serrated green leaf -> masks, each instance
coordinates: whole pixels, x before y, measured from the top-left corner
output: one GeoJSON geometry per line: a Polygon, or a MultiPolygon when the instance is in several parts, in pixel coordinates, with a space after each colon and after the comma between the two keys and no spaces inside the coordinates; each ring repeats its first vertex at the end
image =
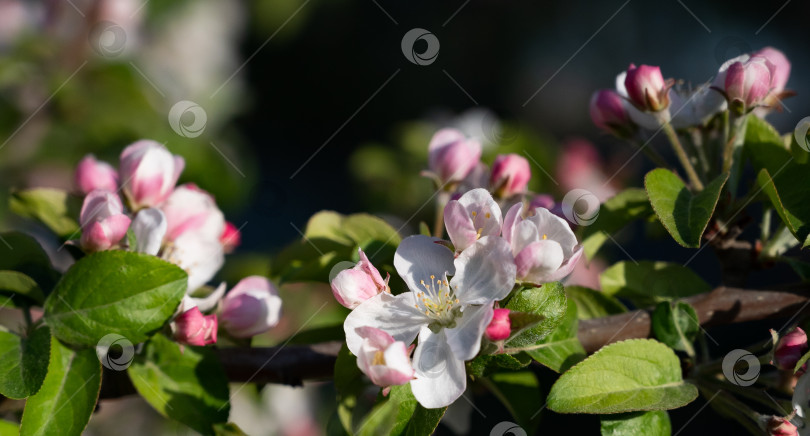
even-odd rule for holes
{"type": "Polygon", "coordinates": [[[79,235],[79,226],[74,217],[78,217],[81,206],[80,200],[71,196],[66,191],[49,188],[33,188],[12,193],[10,200],[10,209],[18,215],[40,221],[60,237],[65,238],[79,235]]]}
{"type": "Polygon", "coordinates": [[[521,312],[539,315],[545,317],[539,323],[506,341],[506,347],[515,348],[535,344],[551,333],[559,324],[565,314],[566,306],[566,299],[563,287],[559,282],[551,282],[541,286],[523,289],[511,298],[505,308],[521,312]]]}
{"type": "Polygon", "coordinates": [[[0,234],[0,270],[15,271],[27,275],[36,281],[44,294],[50,293],[59,278],[59,273],[53,270],[49,257],[34,238],[19,232],[8,232],[0,234]]]}
{"type": "Polygon", "coordinates": [[[230,410],[228,380],[220,362],[215,353],[209,348],[185,346],[182,350],[178,344],[160,334],[154,336],[146,345],[144,352],[136,357],[128,369],[128,373],[136,389],[152,407],[164,416],[178,421],[203,434],[210,435],[214,434],[214,425],[227,422],[230,410]]]}
{"type": "Polygon", "coordinates": [[[580,320],[598,318],[627,312],[627,308],[617,299],[600,291],[580,286],[566,286],[565,291],[567,298],[575,303],[577,307],[577,315],[580,320]]]}
{"type": "Polygon", "coordinates": [[[620,230],[633,220],[646,218],[654,214],[653,213],[646,191],[639,188],[629,188],[617,194],[603,203],[600,207],[598,217],[595,222],[588,226],[583,226],[581,232],[581,239],[586,259],[592,259],[608,239],[608,235],[613,234],[620,230]]]}
{"type": "Polygon", "coordinates": [[[808,235],[810,235],[810,204],[807,200],[805,191],[796,183],[803,183],[803,179],[810,170],[810,165],[795,165],[789,162],[774,176],[765,168],[761,169],[757,177],[757,183],[769,199],[781,220],[796,238],[801,242],[803,247],[808,246],[808,235]]]}
{"type": "Polygon", "coordinates": [[[52,336],[51,341],[50,361],[47,374],[40,390],[34,395],[28,398],[23,414],[20,432],[21,436],[35,436],[56,434],[70,436],[79,436],[86,427],[97,401],[101,384],[101,365],[94,349],[87,349],[78,351],[68,348],[52,336]]]}
{"type": "Polygon", "coordinates": [[[713,288],[690,269],[679,264],[664,262],[641,261],[636,263],[629,261],[623,261],[615,264],[603,272],[600,276],[600,283],[603,293],[610,296],[629,298],[640,307],[708,292],[713,288]]]}
{"type": "Polygon", "coordinates": [[[667,410],[684,406],[694,400],[698,394],[696,386],[683,382],[679,359],[669,347],[657,341],[646,339],[634,339],[607,345],[563,374],[553,386],[548,397],[548,405],[550,409],[559,413],[586,413],[609,414],[638,411],[667,410]]]}
{"type": "Polygon", "coordinates": [[[721,175],[710,182],[703,190],[696,194],[692,193],[678,176],[669,170],[659,168],[649,172],[645,177],[645,187],[651,204],[657,216],[666,229],[677,243],[685,247],[698,248],[704,231],[708,225],[729,174],[721,175]]]}
{"type": "Polygon", "coordinates": [[[700,327],[698,316],[694,309],[686,302],[679,301],[673,304],[669,302],[662,302],[657,305],[651,316],[651,325],[656,338],[663,343],[676,350],[685,352],[690,356],[694,357],[695,353],[693,343],[699,331],[700,327]]]}
{"type": "Polygon", "coordinates": [[[25,297],[25,299],[39,305],[43,305],[45,299],[44,295],[38,284],[30,277],[22,273],[16,271],[0,270],[0,292],[25,297]]]}
{"type": "Polygon", "coordinates": [[[121,251],[103,251],[83,258],[70,268],[45,303],[45,320],[51,326],[53,334],[67,343],[94,347],[102,337],[112,333],[122,335],[133,343],[143,342],[164,325],[175,311],[186,291],[187,285],[187,274],[177,266],[152,256],[138,253],[121,251]]]}
{"type": "Polygon", "coordinates": [[[578,327],[577,306],[573,301],[568,300],[564,316],[560,323],[552,333],[533,345],[526,347],[526,353],[538,362],[557,372],[564,372],[584,358],[586,354],[577,336],[578,327]]]}
{"type": "Polygon", "coordinates": [[[47,373],[50,354],[51,339],[49,327],[40,327],[32,332],[29,337],[24,338],[10,332],[0,331],[0,394],[13,399],[20,399],[28,397],[38,392],[43,383],[47,373]]]}
{"type": "Polygon", "coordinates": [[[603,416],[601,419],[601,432],[602,436],[634,436],[642,434],[646,436],[671,436],[671,425],[668,413],[665,411],[651,411],[649,412],[638,412],[603,416]]]}

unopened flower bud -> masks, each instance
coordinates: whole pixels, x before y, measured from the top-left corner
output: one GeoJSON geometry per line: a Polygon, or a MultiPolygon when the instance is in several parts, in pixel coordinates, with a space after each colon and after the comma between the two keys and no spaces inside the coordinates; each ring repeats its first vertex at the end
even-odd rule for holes
{"type": "Polygon", "coordinates": [[[172,192],[185,164],[182,157],[172,155],[163,145],[151,140],[142,140],[132,144],[125,148],[120,157],[120,167],[119,172],[123,190],[134,209],[155,206],[163,202],[172,192]]]}
{"type": "Polygon", "coordinates": [[[496,308],[494,311],[492,320],[486,329],[485,332],[486,337],[491,341],[499,341],[507,339],[511,333],[511,322],[509,317],[510,309],[502,308],[496,308]]]}
{"type": "Polygon", "coordinates": [[[353,268],[347,269],[342,271],[332,280],[331,285],[334,296],[340,304],[350,309],[354,309],[362,303],[372,297],[382,292],[390,292],[388,285],[388,279],[384,280],[377,269],[371,263],[365,254],[362,249],[358,249],[360,260],[353,268]]]}
{"type": "Polygon", "coordinates": [[[727,68],[725,80],[725,91],[730,107],[742,113],[760,104],[769,94],[771,87],[771,70],[773,66],[765,57],[753,57],[744,62],[734,62],[727,68]]]}
{"type": "Polygon", "coordinates": [[[83,248],[88,251],[101,251],[109,249],[115,245],[125,236],[131,222],[130,218],[123,213],[123,206],[117,194],[108,191],[96,190],[86,196],[80,213],[80,221],[82,232],[80,243],[83,248]]]}
{"type": "Polygon", "coordinates": [[[799,436],[798,428],[786,418],[773,416],[766,424],[766,431],[768,436],[799,436]]]}
{"type": "Polygon", "coordinates": [[[798,327],[781,338],[777,344],[774,354],[774,364],[783,371],[792,371],[799,360],[808,348],[808,339],[806,333],[798,327]]]}
{"type": "Polygon", "coordinates": [[[466,138],[462,132],[454,129],[442,129],[435,133],[429,144],[429,167],[442,184],[462,181],[479,163],[482,152],[480,143],[476,140],[466,138]]]}
{"type": "Polygon", "coordinates": [[[524,157],[516,154],[507,154],[505,155],[498,155],[493,163],[490,179],[490,184],[498,196],[502,198],[507,198],[526,191],[528,183],[531,178],[531,171],[529,163],[524,157]]]}
{"type": "Polygon", "coordinates": [[[216,343],[217,339],[217,330],[218,324],[216,315],[203,315],[196,306],[176,317],[172,324],[173,338],[178,343],[196,346],[202,346],[216,343]]]}
{"type": "Polygon", "coordinates": [[[232,253],[241,243],[241,233],[237,227],[231,222],[226,222],[225,227],[221,236],[220,237],[220,242],[222,243],[225,253],[232,253]]]}
{"type": "Polygon", "coordinates": [[[637,67],[631,64],[627,71],[625,79],[625,85],[629,100],[640,110],[650,112],[657,112],[668,108],[670,103],[669,98],[669,87],[663,77],[660,68],[656,66],[641,65],[637,67]]]}
{"type": "Polygon", "coordinates": [[[592,120],[596,126],[613,134],[619,137],[627,137],[631,136],[636,127],[635,123],[630,119],[624,100],[618,93],[612,90],[602,89],[593,94],[590,103],[590,115],[592,120]]]}
{"type": "Polygon", "coordinates": [[[117,192],[118,186],[118,173],[111,165],[105,162],[96,160],[92,154],[84,157],[79,163],[76,169],[75,178],[76,185],[83,194],[88,194],[95,190],[100,190],[112,192],[117,192]]]}
{"type": "Polygon", "coordinates": [[[239,338],[251,337],[264,332],[277,325],[280,317],[282,302],[275,287],[264,277],[253,276],[242,279],[223,299],[222,311],[220,317],[224,327],[230,335],[239,338]]]}

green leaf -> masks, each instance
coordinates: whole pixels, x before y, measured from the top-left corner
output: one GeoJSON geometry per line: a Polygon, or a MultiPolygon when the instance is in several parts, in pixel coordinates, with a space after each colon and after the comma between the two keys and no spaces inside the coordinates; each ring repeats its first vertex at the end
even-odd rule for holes
{"type": "Polygon", "coordinates": [[[810,226],[810,204],[807,200],[805,191],[796,183],[803,183],[803,179],[810,171],[810,165],[797,165],[789,162],[773,177],[767,168],[761,169],[757,177],[757,183],[768,198],[782,221],[791,232],[802,244],[803,249],[809,244],[810,226]]]}
{"type": "Polygon", "coordinates": [[[28,398],[23,414],[20,432],[21,436],[33,436],[57,434],[71,436],[78,436],[83,432],[95,408],[101,385],[101,365],[94,349],[88,349],[77,351],[70,349],[52,336],[51,343],[50,361],[47,374],[40,390],[34,395],[28,398]]]}
{"type": "Polygon", "coordinates": [[[20,430],[18,424],[8,421],[0,420],[0,436],[18,436],[20,430]]]}
{"type": "Polygon", "coordinates": [[[435,409],[427,409],[418,404],[413,414],[411,419],[406,428],[403,434],[406,436],[429,436],[435,433],[437,427],[447,410],[447,407],[435,409]]]}
{"type": "Polygon", "coordinates": [[[708,292],[713,288],[690,269],[679,264],[664,262],[641,261],[636,264],[628,260],[614,264],[600,275],[600,283],[603,293],[610,296],[629,298],[639,306],[645,306],[664,301],[681,298],[708,292]]]}
{"type": "Polygon", "coordinates": [[[690,356],[695,356],[695,350],[693,344],[699,331],[700,327],[698,316],[694,309],[686,302],[679,301],[673,304],[669,302],[662,302],[658,304],[652,314],[651,320],[652,328],[656,338],[673,349],[685,352],[690,356]]]}
{"type": "Polygon", "coordinates": [[[563,287],[559,282],[552,282],[541,286],[523,289],[511,298],[505,308],[521,312],[540,315],[545,318],[532,327],[514,336],[506,341],[506,347],[520,347],[537,343],[552,332],[562,320],[566,309],[566,299],[563,287]]]}
{"type": "Polygon", "coordinates": [[[703,190],[696,194],[691,193],[681,179],[670,170],[658,168],[649,172],[645,178],[645,187],[651,204],[657,216],[666,229],[677,243],[685,247],[698,248],[703,234],[714,211],[725,183],[728,178],[728,174],[721,175],[709,183],[703,190]]]}
{"type": "Polygon", "coordinates": [[[667,410],[684,406],[694,400],[698,394],[696,386],[683,382],[679,359],[669,347],[657,341],[646,339],[634,339],[607,345],[563,374],[552,387],[547,400],[550,409],[559,413],[586,413],[609,414],[638,411],[667,410]]]}
{"type": "Polygon", "coordinates": [[[4,270],[0,270],[0,293],[16,294],[12,296],[22,296],[34,303],[41,306],[45,300],[44,295],[38,284],[30,277],[20,272],[4,270]]]}
{"type": "Polygon", "coordinates": [[[334,371],[334,383],[337,396],[337,413],[341,424],[347,433],[353,434],[354,430],[353,424],[356,419],[362,416],[361,409],[362,405],[357,402],[367,384],[364,379],[364,376],[357,366],[356,359],[344,343],[336,359],[334,371]]]}
{"type": "Polygon", "coordinates": [[[671,436],[671,425],[668,413],[665,411],[650,411],[648,412],[638,412],[603,416],[601,419],[601,432],[602,436],[633,436],[642,434],[646,436],[671,436]]]}
{"type": "Polygon", "coordinates": [[[531,357],[524,353],[508,354],[480,355],[469,362],[468,373],[474,377],[483,377],[491,375],[493,372],[505,369],[508,370],[516,370],[524,368],[531,363],[531,357]]]}
{"type": "Polygon", "coordinates": [[[0,270],[15,271],[26,275],[34,279],[45,294],[49,293],[59,279],[59,274],[52,267],[49,257],[34,238],[19,232],[0,233],[0,270]]]}
{"type": "Polygon", "coordinates": [[[20,399],[28,397],[38,392],[46,376],[50,354],[51,338],[48,327],[42,327],[33,331],[28,338],[24,338],[10,332],[0,331],[0,394],[13,399],[20,399]]]}
{"type": "Polygon", "coordinates": [[[63,239],[79,235],[79,225],[75,219],[79,214],[81,206],[80,200],[69,195],[66,191],[48,188],[33,188],[12,193],[10,200],[10,209],[18,215],[36,220],[42,223],[63,239]]]}
{"type": "Polygon", "coordinates": [[[810,351],[809,351],[803,355],[797,362],[794,368],[794,374],[800,370],[810,358],[810,351]]]}
{"type": "Polygon", "coordinates": [[[633,220],[647,218],[653,214],[646,191],[639,188],[629,188],[617,194],[603,203],[600,207],[597,220],[589,226],[583,226],[580,235],[586,258],[590,260],[595,256],[602,246],[608,240],[608,236],[620,230],[633,220]]]}
{"type": "Polygon", "coordinates": [[[533,359],[556,372],[564,372],[584,358],[586,354],[577,336],[578,326],[577,307],[575,303],[569,300],[567,304],[566,311],[561,322],[552,333],[533,345],[526,347],[526,351],[533,359]]]}
{"type": "Polygon", "coordinates": [[[427,409],[419,405],[412,393],[410,384],[397,386],[393,386],[388,396],[381,400],[367,415],[353,434],[361,436],[386,435],[393,436],[403,435],[424,436],[431,436],[445,412],[447,408],[427,409]]]}
{"type": "Polygon", "coordinates": [[[490,378],[489,386],[493,393],[504,405],[520,426],[529,434],[535,434],[541,418],[540,410],[545,399],[545,393],[541,391],[541,387],[533,371],[525,371],[501,373],[495,374],[490,378]]]}
{"type": "Polygon", "coordinates": [[[577,307],[578,318],[582,320],[598,318],[623,313],[628,309],[617,299],[600,291],[580,286],[566,286],[565,291],[567,298],[575,303],[577,307]]]}
{"type": "Polygon", "coordinates": [[[68,343],[79,345],[95,346],[102,337],[111,333],[122,335],[133,343],[143,342],[164,325],[175,311],[186,291],[187,285],[187,275],[181,268],[150,255],[121,251],[103,251],[83,258],[70,268],[45,303],[45,320],[51,327],[54,335],[68,343]]]}
{"type": "Polygon", "coordinates": [[[213,425],[227,422],[230,410],[228,380],[216,354],[209,348],[186,346],[182,349],[179,345],[160,334],[154,336],[146,345],[144,352],[135,358],[128,370],[132,383],[143,398],[162,415],[178,421],[203,434],[214,434],[213,425]]]}
{"type": "Polygon", "coordinates": [[[243,432],[239,426],[234,423],[228,423],[224,424],[214,424],[214,431],[216,436],[249,436],[243,432]]]}
{"type": "Polygon", "coordinates": [[[322,211],[311,217],[303,234],[303,238],[284,249],[273,261],[271,276],[285,282],[302,281],[311,281],[328,282],[331,269],[340,261],[358,261],[357,249],[361,248],[366,252],[370,259],[379,269],[391,272],[386,266],[392,265],[394,253],[401,239],[396,230],[381,219],[367,214],[342,215],[331,211],[322,211]]]}

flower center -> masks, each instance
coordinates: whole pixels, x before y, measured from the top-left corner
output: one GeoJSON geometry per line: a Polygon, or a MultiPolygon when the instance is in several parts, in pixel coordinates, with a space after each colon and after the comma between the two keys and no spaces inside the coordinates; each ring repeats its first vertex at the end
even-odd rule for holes
{"type": "Polygon", "coordinates": [[[417,304],[414,306],[426,315],[435,321],[428,326],[436,333],[442,327],[452,328],[456,326],[456,320],[461,314],[460,300],[457,299],[447,280],[436,279],[435,275],[431,275],[429,281],[421,280],[420,283],[425,290],[416,293],[417,304]]]}
{"type": "MultiPolygon", "coordinates": [[[[476,224],[478,220],[478,216],[481,215],[476,211],[472,211],[471,214],[473,225],[477,230],[477,234],[476,239],[480,239],[483,229],[483,225],[480,227],[476,224]]],[[[484,215],[484,221],[485,221],[491,218],[491,213],[487,212],[484,215]]]]}
{"type": "Polygon", "coordinates": [[[385,365],[386,363],[384,355],[384,352],[379,350],[374,353],[374,356],[372,360],[372,365],[385,365]]]}

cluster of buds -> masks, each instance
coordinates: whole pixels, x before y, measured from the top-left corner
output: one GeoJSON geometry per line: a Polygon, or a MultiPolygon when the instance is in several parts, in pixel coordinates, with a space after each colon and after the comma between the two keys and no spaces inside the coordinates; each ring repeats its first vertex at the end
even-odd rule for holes
{"type": "Polygon", "coordinates": [[[462,193],[475,188],[487,188],[499,198],[506,199],[526,192],[531,173],[529,162],[522,156],[515,154],[507,154],[496,156],[491,169],[481,161],[481,144],[476,140],[467,138],[460,130],[445,128],[435,133],[428,146],[428,158],[429,170],[422,173],[432,178],[439,189],[448,192],[458,192],[462,193]]]}
{"type": "Polygon", "coordinates": [[[77,190],[85,196],[80,215],[82,233],[78,243],[86,253],[114,249],[127,249],[159,257],[184,269],[188,275],[187,293],[171,325],[173,337],[178,343],[199,346],[215,343],[217,338],[218,318],[229,335],[236,338],[246,338],[265,332],[279,322],[281,301],[273,285],[262,277],[249,277],[242,280],[225,296],[224,284],[203,298],[196,297],[222,266],[225,254],[234,250],[240,244],[241,236],[237,227],[226,221],[213,196],[191,183],[177,186],[177,182],[185,165],[183,157],[172,155],[162,144],[143,139],[130,145],[121,152],[119,169],[90,155],[82,159],[76,169],[75,179],[77,190]],[[134,237],[134,244],[124,238],[129,230],[134,237]]]}

